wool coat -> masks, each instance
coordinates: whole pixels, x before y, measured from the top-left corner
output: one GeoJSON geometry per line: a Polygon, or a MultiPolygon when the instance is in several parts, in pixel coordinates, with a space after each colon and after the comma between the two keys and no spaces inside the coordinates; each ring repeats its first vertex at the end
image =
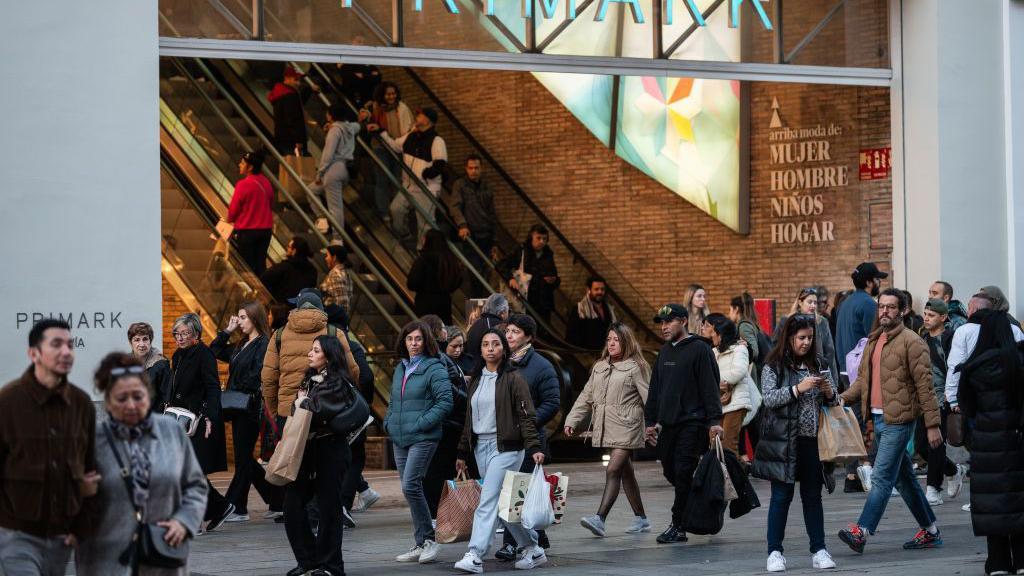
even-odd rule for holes
{"type": "Polygon", "coordinates": [[[189,347],[176,350],[172,359],[172,390],[170,406],[185,408],[200,417],[209,419],[212,425],[210,437],[205,437],[205,422],[201,420],[196,431],[191,440],[195,454],[204,472],[208,474],[227,470],[226,447],[226,439],[223,421],[220,412],[220,384],[216,360],[210,348],[200,341],[189,347]]]}
{"type": "Polygon", "coordinates": [[[644,405],[647,399],[649,383],[649,369],[645,372],[634,359],[626,360],[610,364],[607,359],[601,359],[594,365],[589,379],[565,420],[565,425],[579,430],[589,415],[593,446],[604,448],[639,449],[644,448],[644,405]]]}

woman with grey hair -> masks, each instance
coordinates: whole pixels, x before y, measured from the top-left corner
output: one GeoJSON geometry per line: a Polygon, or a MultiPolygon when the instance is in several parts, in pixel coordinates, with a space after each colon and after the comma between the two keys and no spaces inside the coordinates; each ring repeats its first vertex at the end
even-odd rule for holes
{"type": "Polygon", "coordinates": [[[503,324],[507,321],[510,311],[510,305],[508,300],[502,293],[493,293],[486,299],[479,317],[468,329],[465,341],[463,356],[469,356],[463,361],[475,364],[478,358],[483,334],[488,330],[503,324]]]}
{"type": "Polygon", "coordinates": [[[103,359],[95,374],[95,388],[102,394],[109,419],[96,427],[96,468],[102,477],[96,499],[97,514],[91,536],[82,542],[76,553],[77,574],[84,576],[125,576],[134,575],[184,576],[189,573],[187,554],[183,566],[175,568],[160,568],[148,565],[138,554],[136,537],[141,526],[135,519],[140,512],[142,523],[160,528],[158,536],[174,548],[187,547],[191,538],[198,533],[206,504],[207,484],[185,432],[172,418],[153,412],[153,389],[143,362],[129,354],[112,352],[103,359]]]}
{"type": "MultiPolygon", "coordinates": [[[[227,470],[225,434],[220,412],[220,387],[216,359],[212,351],[201,341],[202,327],[198,314],[188,313],[176,319],[171,330],[177,347],[172,357],[172,382],[168,407],[182,408],[194,414],[200,421],[190,439],[197,459],[205,475],[227,470]]],[[[204,520],[209,521],[205,530],[211,531],[219,527],[235,509],[208,481],[209,496],[204,520]]]]}

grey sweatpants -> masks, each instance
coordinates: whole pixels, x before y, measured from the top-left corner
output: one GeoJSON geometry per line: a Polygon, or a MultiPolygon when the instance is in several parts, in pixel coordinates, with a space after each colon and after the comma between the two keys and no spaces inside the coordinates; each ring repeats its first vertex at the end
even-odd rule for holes
{"type": "Polygon", "coordinates": [[[64,536],[43,538],[23,532],[0,528],[0,568],[5,576],[63,576],[71,554],[71,547],[64,545],[64,536]]]}

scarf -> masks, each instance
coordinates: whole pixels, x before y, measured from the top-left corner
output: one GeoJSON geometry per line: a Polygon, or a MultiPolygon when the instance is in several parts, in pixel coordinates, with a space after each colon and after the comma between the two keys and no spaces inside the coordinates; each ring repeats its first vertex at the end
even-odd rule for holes
{"type": "Polygon", "coordinates": [[[532,348],[532,344],[527,344],[522,348],[518,351],[513,353],[511,357],[511,360],[517,363],[521,361],[530,350],[532,348]]]}
{"type": "MultiPolygon", "coordinates": [[[[605,319],[600,312],[603,307],[594,303],[590,298],[588,294],[585,294],[582,300],[578,302],[577,307],[578,317],[582,320],[592,320],[605,319]]],[[[613,308],[608,304],[607,309],[610,322],[616,322],[616,317],[613,308]]]]}
{"type": "MultiPolygon", "coordinates": [[[[133,426],[123,424],[110,417],[109,422],[114,437],[123,441],[127,448],[132,486],[132,499],[134,507],[140,510],[144,509],[148,500],[151,469],[151,463],[150,458],[141,441],[144,435],[152,433],[152,418],[148,414],[145,419],[133,426]]],[[[110,447],[116,450],[117,446],[110,447]]]]}

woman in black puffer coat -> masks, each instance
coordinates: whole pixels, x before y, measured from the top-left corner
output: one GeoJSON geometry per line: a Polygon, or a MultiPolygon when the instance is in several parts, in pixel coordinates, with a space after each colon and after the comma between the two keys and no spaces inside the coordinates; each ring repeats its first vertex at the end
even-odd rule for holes
{"type": "Polygon", "coordinates": [[[1024,568],[1024,454],[1022,450],[1021,387],[1024,382],[1024,357],[1014,338],[1009,317],[1006,313],[984,310],[976,349],[961,367],[959,403],[966,417],[976,420],[969,445],[971,456],[971,513],[975,535],[987,537],[988,554],[986,573],[1017,573],[1024,568]]]}

